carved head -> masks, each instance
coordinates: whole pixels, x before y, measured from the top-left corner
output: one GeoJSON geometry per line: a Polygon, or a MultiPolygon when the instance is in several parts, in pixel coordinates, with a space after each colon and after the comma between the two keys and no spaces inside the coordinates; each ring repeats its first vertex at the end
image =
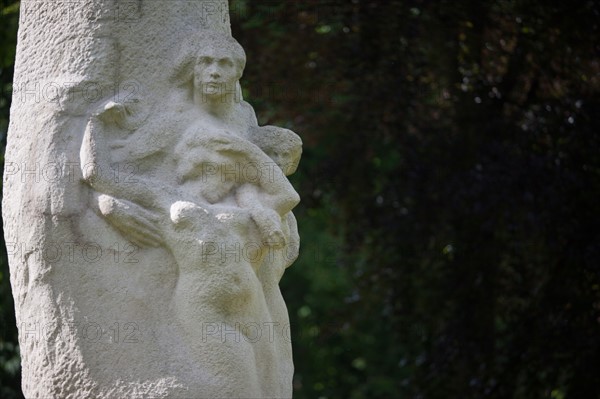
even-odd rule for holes
{"type": "Polygon", "coordinates": [[[176,63],[175,72],[172,76],[172,81],[181,86],[193,84],[194,88],[202,91],[204,95],[222,94],[224,90],[231,92],[237,89],[237,83],[242,76],[246,61],[246,55],[240,44],[232,37],[221,33],[210,31],[198,31],[188,37],[182,44],[176,63]]]}
{"type": "Polygon", "coordinates": [[[273,126],[264,126],[250,129],[248,139],[257,146],[275,162],[287,177],[296,171],[302,152],[302,140],[298,135],[289,129],[273,126]]]}

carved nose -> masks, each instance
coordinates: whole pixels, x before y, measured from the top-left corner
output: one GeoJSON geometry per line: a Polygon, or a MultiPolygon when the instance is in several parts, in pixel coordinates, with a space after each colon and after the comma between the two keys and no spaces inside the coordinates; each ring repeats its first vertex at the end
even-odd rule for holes
{"type": "Polygon", "coordinates": [[[219,69],[213,68],[212,67],[209,71],[209,73],[210,77],[215,78],[217,78],[221,76],[218,70],[219,69]]]}

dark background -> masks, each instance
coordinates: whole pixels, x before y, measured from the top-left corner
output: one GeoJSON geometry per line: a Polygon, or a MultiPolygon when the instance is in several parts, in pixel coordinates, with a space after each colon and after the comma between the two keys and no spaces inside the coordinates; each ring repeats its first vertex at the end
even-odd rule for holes
{"type": "MultiPolygon", "coordinates": [[[[600,398],[600,110],[600,7],[591,1],[466,0],[462,1],[288,0],[276,1],[230,0],[233,33],[247,51],[248,65],[242,82],[246,99],[254,105],[261,124],[283,125],[297,132],[304,141],[303,161],[292,181],[303,199],[296,212],[302,239],[301,257],[281,281],[291,318],[296,370],[294,385],[296,399],[429,398],[523,398],[579,399],[600,398]]],[[[0,278],[0,398],[20,397],[18,348],[6,258],[3,254],[0,278]]],[[[5,145],[19,2],[2,0],[0,31],[0,134],[5,145]]]]}

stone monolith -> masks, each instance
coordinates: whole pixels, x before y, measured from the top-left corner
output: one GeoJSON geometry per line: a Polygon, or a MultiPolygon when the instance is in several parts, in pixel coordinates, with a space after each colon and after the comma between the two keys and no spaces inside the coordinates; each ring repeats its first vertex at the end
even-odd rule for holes
{"type": "Polygon", "coordinates": [[[293,369],[288,314],[278,283],[282,275],[298,256],[299,238],[292,210],[300,199],[286,177],[296,171],[303,145],[296,133],[276,126],[259,126],[253,108],[242,99],[240,81],[247,59],[243,49],[231,35],[227,0],[121,0],[53,1],[22,0],[13,99],[5,160],[3,217],[22,356],[23,390],[27,398],[163,398],[291,398],[293,369]]]}

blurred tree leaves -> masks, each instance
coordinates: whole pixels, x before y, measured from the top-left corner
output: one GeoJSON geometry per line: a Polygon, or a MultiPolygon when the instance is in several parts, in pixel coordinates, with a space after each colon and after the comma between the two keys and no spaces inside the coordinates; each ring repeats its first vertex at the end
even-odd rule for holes
{"type": "MultiPolygon", "coordinates": [[[[20,387],[20,360],[18,346],[16,323],[14,313],[14,306],[10,289],[8,263],[5,246],[2,244],[0,251],[0,397],[10,399],[23,397],[20,387]]],[[[19,13],[19,2],[12,0],[1,0],[0,5],[0,154],[2,161],[0,172],[3,172],[4,149],[6,144],[6,136],[12,91],[13,69],[16,45],[16,38],[19,13]]],[[[4,234],[0,226],[1,235],[3,241],[4,234]]]]}
{"type": "Polygon", "coordinates": [[[599,177],[598,93],[599,87],[599,7],[589,0],[578,3],[505,1],[411,1],[339,0],[298,2],[231,0],[234,34],[247,50],[249,61],[243,83],[262,123],[284,124],[300,133],[306,145],[302,165],[294,181],[303,198],[298,214],[303,244],[301,257],[281,283],[291,311],[295,349],[297,398],[428,398],[445,397],[478,398],[598,397],[600,390],[594,380],[600,357],[600,296],[599,177]],[[313,255],[324,246],[332,253],[327,261],[313,255]]]}

